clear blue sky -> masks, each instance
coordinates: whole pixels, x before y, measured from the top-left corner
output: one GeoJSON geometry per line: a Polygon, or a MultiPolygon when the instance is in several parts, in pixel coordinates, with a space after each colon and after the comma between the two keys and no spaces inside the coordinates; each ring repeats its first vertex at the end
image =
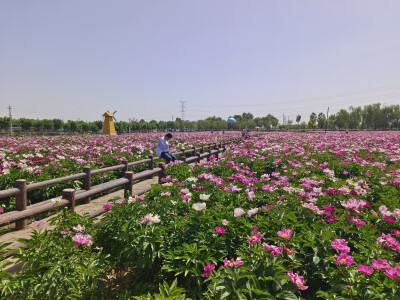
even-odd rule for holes
{"type": "Polygon", "coordinates": [[[117,110],[117,120],[127,120],[131,117],[148,120],[169,120],[180,115],[180,101],[186,101],[186,118],[193,120],[212,115],[224,117],[247,111],[259,117],[271,112],[281,120],[283,112],[293,120],[298,113],[308,120],[311,111],[320,112],[330,106],[332,114],[339,108],[375,102],[390,104],[400,103],[400,1],[344,0],[241,1],[229,0],[161,0],[157,1],[143,0],[73,0],[63,1],[1,0],[0,5],[0,116],[8,114],[6,107],[11,103],[15,117],[80,119],[89,121],[100,119],[103,112],[117,110]]]}

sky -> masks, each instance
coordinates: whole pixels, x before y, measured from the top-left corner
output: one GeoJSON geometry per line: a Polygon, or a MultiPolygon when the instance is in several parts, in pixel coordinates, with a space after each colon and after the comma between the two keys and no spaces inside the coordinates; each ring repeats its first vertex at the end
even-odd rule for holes
{"type": "Polygon", "coordinates": [[[388,105],[400,104],[400,0],[284,0],[280,1],[256,0],[139,0],[70,0],[66,1],[40,0],[1,0],[0,5],[0,116],[9,114],[7,107],[11,105],[13,118],[55,118],[90,121],[99,120],[105,111],[117,111],[116,120],[141,119],[170,120],[181,116],[181,101],[185,102],[184,119],[195,120],[215,115],[224,118],[250,111],[256,118],[272,113],[281,120],[294,120],[299,113],[307,121],[312,111],[325,113],[330,107],[330,114],[344,108],[378,102],[388,105]]]}

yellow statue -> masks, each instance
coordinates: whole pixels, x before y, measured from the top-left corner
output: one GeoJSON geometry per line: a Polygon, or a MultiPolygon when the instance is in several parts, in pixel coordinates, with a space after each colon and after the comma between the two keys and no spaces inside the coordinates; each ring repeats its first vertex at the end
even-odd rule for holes
{"type": "Polygon", "coordinates": [[[115,127],[114,126],[114,122],[115,118],[114,115],[116,111],[113,113],[111,113],[107,111],[107,112],[103,114],[104,119],[103,134],[112,135],[116,135],[115,127]]]}

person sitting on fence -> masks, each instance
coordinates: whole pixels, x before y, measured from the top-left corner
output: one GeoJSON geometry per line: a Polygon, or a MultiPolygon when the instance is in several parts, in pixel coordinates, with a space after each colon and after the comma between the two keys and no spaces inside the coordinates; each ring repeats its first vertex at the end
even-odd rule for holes
{"type": "Polygon", "coordinates": [[[174,162],[175,162],[176,158],[173,154],[169,152],[169,148],[168,141],[173,138],[171,133],[167,133],[164,137],[160,137],[158,141],[157,146],[156,153],[158,157],[165,159],[167,163],[174,162]]]}

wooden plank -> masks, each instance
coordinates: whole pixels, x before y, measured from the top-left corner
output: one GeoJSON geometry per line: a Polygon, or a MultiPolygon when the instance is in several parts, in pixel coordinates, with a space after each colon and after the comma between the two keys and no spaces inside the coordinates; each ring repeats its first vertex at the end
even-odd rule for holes
{"type": "Polygon", "coordinates": [[[91,173],[93,175],[105,173],[107,172],[119,170],[124,168],[125,166],[126,165],[122,164],[120,165],[119,165],[103,168],[95,170],[92,170],[91,173]]]}
{"type": "Polygon", "coordinates": [[[34,190],[52,185],[74,180],[80,179],[85,177],[87,175],[84,173],[80,173],[76,174],[64,177],[58,178],[53,179],[41,182],[33,183],[27,185],[27,191],[34,190]]]}

